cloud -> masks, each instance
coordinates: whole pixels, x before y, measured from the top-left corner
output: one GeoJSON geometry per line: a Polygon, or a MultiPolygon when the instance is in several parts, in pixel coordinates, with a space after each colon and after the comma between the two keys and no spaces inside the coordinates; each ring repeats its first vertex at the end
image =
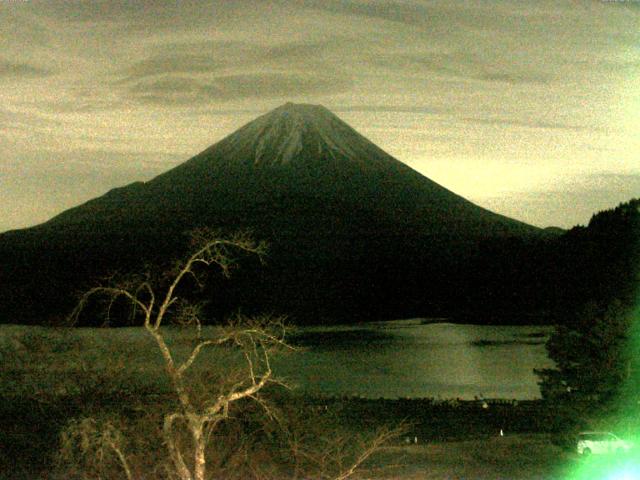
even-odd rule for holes
{"type": "MultiPolygon", "coordinates": [[[[49,130],[63,125],[61,121],[49,118],[35,113],[15,111],[0,108],[0,135],[12,135],[16,132],[27,132],[32,133],[37,130],[49,130]]],[[[0,148],[0,153],[3,153],[2,148],[0,148]]]]}
{"type": "Polygon", "coordinates": [[[314,67],[319,71],[327,67],[321,64],[324,54],[330,51],[340,50],[342,43],[333,39],[319,42],[289,42],[266,45],[241,41],[218,41],[212,40],[196,42],[169,42],[154,46],[152,55],[142,60],[133,63],[117,72],[120,78],[116,83],[124,83],[158,75],[175,74],[226,73],[230,70],[249,67],[253,69],[273,67],[279,68],[294,67],[314,67]]]}
{"type": "Polygon", "coordinates": [[[41,17],[73,26],[74,28],[87,26],[94,30],[117,29],[119,35],[133,34],[146,36],[161,33],[171,35],[181,32],[187,32],[200,28],[218,30],[233,22],[246,23],[246,18],[256,11],[268,9],[271,2],[256,2],[252,0],[182,0],[178,2],[174,0],[97,0],[85,1],[51,0],[42,1],[32,0],[24,3],[34,3],[34,10],[41,17]]]}
{"type": "MultiPolygon", "coordinates": [[[[603,68],[600,63],[615,56],[615,50],[624,45],[636,47],[640,37],[633,28],[635,12],[629,12],[625,19],[623,12],[600,5],[574,6],[557,2],[520,3],[516,8],[512,2],[445,2],[436,0],[428,3],[393,0],[371,2],[355,0],[304,0],[302,5],[339,16],[351,16],[358,25],[368,25],[372,30],[368,38],[376,40],[381,48],[367,60],[373,67],[400,75],[437,74],[446,78],[518,85],[527,84],[548,84],[554,81],[573,80],[603,68]],[[604,13],[611,14],[611,19],[606,23],[598,16],[604,13]],[[576,68],[576,62],[584,62],[583,69],[576,68]]],[[[634,69],[638,59],[627,62],[624,68],[634,69]]],[[[366,46],[361,53],[367,53],[366,46]]]]}
{"type": "Polygon", "coordinates": [[[180,24],[196,19],[207,19],[234,14],[249,13],[254,9],[263,7],[257,3],[262,3],[264,8],[271,9],[277,4],[289,10],[297,10],[302,6],[343,14],[348,14],[381,19],[403,23],[413,23],[432,10],[422,5],[398,1],[370,2],[347,0],[277,0],[258,2],[251,0],[235,0],[231,2],[220,0],[203,1],[199,0],[186,0],[179,2],[172,0],[94,0],[90,2],[72,2],[61,0],[49,0],[45,2],[38,2],[38,8],[50,17],[62,18],[70,22],[141,22],[152,23],[156,21],[163,22],[168,19],[180,24]]]}
{"type": "Polygon", "coordinates": [[[588,129],[588,127],[577,125],[558,122],[548,122],[537,120],[523,120],[503,118],[466,117],[461,120],[470,123],[475,123],[492,125],[511,126],[530,128],[551,129],[582,130],[588,129]]]}
{"type": "Polygon", "coordinates": [[[451,110],[445,108],[430,106],[417,106],[373,105],[352,105],[350,106],[339,106],[331,109],[335,112],[378,112],[401,113],[435,114],[450,113],[451,110]]]}
{"type": "Polygon", "coordinates": [[[73,100],[51,101],[45,101],[39,103],[41,110],[52,113],[88,113],[105,112],[126,107],[126,103],[122,100],[117,100],[87,99],[80,97],[73,100]]]}
{"type": "Polygon", "coordinates": [[[620,202],[633,198],[640,198],[640,173],[635,174],[631,173],[627,174],[609,173],[599,173],[585,176],[572,184],[578,192],[584,191],[597,192],[604,195],[616,192],[618,196],[622,198],[620,202]]]}
{"type": "Polygon", "coordinates": [[[274,61],[284,61],[289,62],[293,61],[298,62],[306,62],[311,58],[317,58],[323,54],[331,50],[338,50],[343,47],[342,42],[337,41],[338,39],[312,42],[293,42],[271,46],[266,48],[262,55],[265,60],[269,62],[274,61]]]}
{"type": "MultiPolygon", "coordinates": [[[[610,59],[606,60],[601,60],[598,62],[598,66],[610,74],[613,73],[635,73],[637,74],[640,69],[640,59],[628,60],[613,60],[610,59]]],[[[588,62],[576,62],[576,65],[585,66],[589,66],[588,62]]]]}
{"type": "Polygon", "coordinates": [[[208,42],[211,50],[211,54],[194,54],[190,53],[172,54],[159,54],[135,63],[120,71],[124,76],[114,83],[116,84],[130,82],[149,77],[171,74],[221,73],[226,69],[254,64],[261,58],[254,50],[245,45],[235,45],[232,52],[225,46],[215,46],[212,42],[208,42]]]}
{"type": "Polygon", "coordinates": [[[566,179],[547,189],[528,192],[508,192],[501,196],[485,196],[475,199],[477,203],[487,208],[541,227],[556,226],[570,228],[576,225],[586,225],[593,214],[603,210],[610,209],[633,198],[640,198],[640,174],[624,174],[604,173],[600,174],[583,175],[566,179]]]}
{"type": "Polygon", "coordinates": [[[434,14],[436,10],[425,5],[421,5],[395,1],[375,2],[377,3],[348,0],[308,0],[301,2],[304,6],[323,10],[334,13],[345,14],[388,21],[404,24],[413,25],[417,23],[421,23],[434,14]]]}
{"type": "Polygon", "coordinates": [[[129,87],[128,92],[132,99],[144,102],[169,105],[184,104],[198,104],[214,101],[225,101],[249,98],[267,98],[290,97],[298,95],[323,94],[332,94],[348,90],[352,84],[348,79],[309,74],[281,73],[251,73],[212,77],[203,79],[175,76],[166,76],[162,78],[139,82],[129,87]]]}
{"type": "Polygon", "coordinates": [[[325,62],[323,56],[328,52],[339,50],[340,40],[334,38],[313,42],[283,42],[264,45],[242,41],[209,40],[193,42],[168,42],[154,46],[150,56],[116,71],[117,79],[112,83],[124,91],[124,96],[129,100],[165,105],[196,105],[213,101],[241,100],[248,98],[265,98],[290,97],[298,95],[320,95],[341,93],[350,89],[352,85],[351,77],[341,72],[340,66],[331,61],[325,62]]]}
{"type": "Polygon", "coordinates": [[[152,76],[178,73],[182,74],[197,73],[218,72],[231,65],[235,65],[239,62],[223,58],[213,58],[213,55],[197,54],[170,54],[168,55],[156,55],[141,61],[137,62],[121,71],[126,76],[115,83],[117,84],[140,79],[152,76]]]}
{"type": "Polygon", "coordinates": [[[550,77],[546,76],[542,73],[519,71],[508,71],[502,70],[498,67],[485,66],[476,73],[472,73],[468,74],[468,77],[480,80],[501,82],[513,84],[530,83],[546,83],[550,81],[550,77]]]}
{"type": "Polygon", "coordinates": [[[450,52],[441,52],[429,51],[417,52],[393,52],[385,53],[377,52],[369,57],[369,62],[376,67],[409,75],[422,74],[433,74],[449,78],[463,80],[467,79],[491,82],[498,82],[514,84],[547,83],[553,79],[550,75],[529,66],[525,69],[512,62],[506,61],[499,58],[482,58],[478,53],[455,51],[450,52]]]}
{"type": "Polygon", "coordinates": [[[362,22],[368,20],[386,22],[401,27],[412,27],[414,34],[421,31],[428,33],[435,39],[447,39],[477,36],[478,32],[504,30],[511,32],[520,29],[531,21],[538,21],[548,18],[553,19],[557,10],[564,8],[555,2],[549,2],[541,8],[531,4],[520,4],[514,8],[513,3],[497,1],[489,2],[452,2],[448,0],[434,0],[427,2],[416,0],[381,0],[377,1],[357,0],[302,0],[298,3],[304,7],[343,16],[356,17],[362,22]]]}
{"type": "Polygon", "coordinates": [[[0,78],[4,77],[19,78],[35,78],[46,77],[52,75],[54,71],[44,68],[27,63],[19,62],[13,62],[5,60],[0,60],[0,78]]]}
{"type": "MultiPolygon", "coordinates": [[[[71,2],[63,0],[49,0],[44,2],[38,2],[38,8],[43,15],[64,20],[68,22],[110,22],[128,20],[138,20],[163,14],[164,12],[177,10],[176,2],[164,0],[139,0],[135,1],[119,0],[94,0],[90,2],[71,2]]],[[[183,2],[191,4],[195,2],[183,2]]]]}
{"type": "MultiPolygon", "coordinates": [[[[426,29],[435,36],[456,34],[459,28],[478,29],[492,26],[505,21],[504,12],[498,16],[492,4],[485,6],[468,2],[433,1],[429,2],[398,0],[368,1],[363,0],[303,0],[299,3],[305,7],[344,16],[358,17],[362,20],[372,20],[392,23],[402,27],[408,26],[426,29]]],[[[510,16],[518,17],[526,15],[526,8],[510,9],[510,16]]]]}
{"type": "Polygon", "coordinates": [[[0,9],[0,22],[3,28],[3,33],[0,37],[0,49],[4,52],[10,52],[20,54],[35,47],[45,47],[51,44],[60,33],[52,30],[51,25],[48,25],[33,8],[32,2],[24,2],[2,2],[0,9]]]}

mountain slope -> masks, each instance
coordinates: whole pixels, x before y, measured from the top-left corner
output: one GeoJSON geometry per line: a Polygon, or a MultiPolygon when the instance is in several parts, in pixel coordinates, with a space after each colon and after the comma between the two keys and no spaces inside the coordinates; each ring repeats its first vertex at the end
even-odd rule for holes
{"type": "Polygon", "coordinates": [[[423,176],[384,152],[322,106],[286,104],[260,117],[184,163],[146,183],[138,182],[118,189],[65,212],[34,228],[0,234],[0,281],[11,286],[11,293],[0,300],[0,321],[38,322],[46,315],[62,315],[73,303],[69,291],[82,289],[109,271],[139,269],[144,263],[170,259],[182,254],[186,244],[183,232],[206,225],[227,231],[248,228],[271,244],[269,267],[259,272],[248,266],[228,288],[218,312],[237,306],[290,313],[302,320],[389,317],[440,312],[455,307],[457,290],[475,288],[466,281],[483,242],[540,237],[542,230],[482,209],[423,176]]]}
{"type": "Polygon", "coordinates": [[[286,104],[253,121],[188,161],[144,184],[138,183],[113,191],[84,205],[61,214],[45,225],[93,223],[100,214],[120,218],[124,223],[128,214],[147,215],[153,218],[165,212],[182,212],[196,222],[201,214],[208,218],[211,212],[230,212],[272,208],[284,197],[295,203],[312,205],[314,201],[352,204],[356,208],[363,208],[406,225],[414,224],[433,233],[444,233],[453,229],[456,235],[481,234],[520,234],[537,232],[536,228],[490,212],[475,205],[416,172],[392,157],[363,137],[322,106],[286,104]]]}

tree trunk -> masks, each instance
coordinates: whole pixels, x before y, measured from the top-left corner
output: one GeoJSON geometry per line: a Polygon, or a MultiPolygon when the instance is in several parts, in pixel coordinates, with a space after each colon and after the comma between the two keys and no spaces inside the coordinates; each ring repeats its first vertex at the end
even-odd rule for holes
{"type": "Polygon", "coordinates": [[[193,480],[191,473],[185,463],[181,453],[177,445],[176,446],[173,430],[173,422],[180,416],[177,414],[172,414],[165,417],[164,426],[163,430],[166,444],[180,480],[193,480]]]}
{"type": "Polygon", "coordinates": [[[203,433],[203,418],[197,418],[190,421],[190,426],[192,433],[194,444],[194,480],[205,480],[206,467],[205,448],[205,439],[203,433]]]}

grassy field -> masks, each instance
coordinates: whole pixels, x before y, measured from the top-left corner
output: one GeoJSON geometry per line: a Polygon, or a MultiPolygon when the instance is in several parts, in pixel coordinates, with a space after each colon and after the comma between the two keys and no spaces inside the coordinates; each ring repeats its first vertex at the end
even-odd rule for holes
{"type": "MultiPolygon", "coordinates": [[[[142,329],[131,328],[111,330],[81,329],[55,330],[37,327],[1,326],[0,334],[0,479],[55,478],[52,473],[59,447],[60,433],[71,420],[82,416],[117,415],[136,420],[140,411],[151,405],[160,405],[160,410],[172,401],[172,390],[163,372],[161,359],[155,346],[142,329]]],[[[406,421],[409,425],[406,435],[371,459],[363,473],[371,478],[448,479],[536,479],[561,478],[562,467],[573,458],[551,442],[549,437],[538,432],[549,429],[548,413],[539,402],[492,404],[488,409],[475,402],[445,402],[428,399],[371,400],[355,398],[311,398],[295,392],[279,399],[314,410],[325,411],[348,431],[358,433],[374,429],[384,424],[393,426],[406,421]],[[417,439],[418,443],[405,444],[405,439],[417,439]],[[499,428],[505,428],[506,436],[498,436],[499,428]]],[[[167,328],[166,338],[177,356],[186,355],[192,340],[190,331],[167,328]]],[[[224,349],[209,356],[198,368],[205,372],[215,367],[232,365],[238,361],[234,354],[224,349]]]]}
{"type": "Polygon", "coordinates": [[[620,457],[602,455],[589,458],[581,458],[573,452],[562,449],[555,445],[547,435],[508,435],[506,436],[462,441],[438,442],[406,446],[395,446],[384,449],[368,466],[370,477],[379,480],[401,479],[406,480],[624,480],[640,480],[640,468],[637,452],[620,457]]]}
{"type": "Polygon", "coordinates": [[[404,446],[395,446],[387,448],[374,458],[370,465],[372,475],[379,479],[438,480],[470,479],[487,480],[544,480],[567,479],[566,475],[575,461],[573,455],[554,445],[546,435],[522,434],[491,437],[471,440],[440,442],[433,442],[404,446]]]}

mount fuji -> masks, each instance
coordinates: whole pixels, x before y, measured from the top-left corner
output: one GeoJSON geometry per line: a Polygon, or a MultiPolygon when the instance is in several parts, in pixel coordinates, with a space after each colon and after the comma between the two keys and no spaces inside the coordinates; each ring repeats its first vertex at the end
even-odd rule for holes
{"type": "Polygon", "coordinates": [[[475,288],[474,263],[488,242],[524,241],[544,235],[543,230],[483,209],[435,183],[386,153],[322,106],[289,103],[259,117],[182,164],[146,182],[137,182],[120,188],[60,214],[39,226],[0,234],[0,283],[10,289],[0,300],[0,322],[40,323],[47,317],[63,315],[72,305],[72,293],[113,270],[134,270],[184,254],[186,231],[205,226],[227,231],[250,229],[255,237],[271,244],[267,267],[260,271],[250,265],[240,269],[237,278],[223,288],[224,294],[211,310],[218,313],[240,306],[289,313],[302,322],[395,317],[441,313],[454,309],[460,292],[475,288]]]}
{"type": "Polygon", "coordinates": [[[156,221],[159,217],[178,216],[183,224],[200,223],[204,220],[246,223],[244,219],[282,207],[306,211],[317,207],[326,214],[328,206],[335,204],[375,214],[377,219],[420,229],[424,233],[446,233],[458,236],[519,234],[534,233],[537,228],[490,212],[477,206],[421,175],[379,148],[322,106],[288,103],[256,119],[184,163],[146,183],[136,183],[112,191],[103,196],[61,214],[39,228],[49,229],[55,226],[85,230],[103,222],[119,227],[138,222],[143,216],[156,221]]]}

